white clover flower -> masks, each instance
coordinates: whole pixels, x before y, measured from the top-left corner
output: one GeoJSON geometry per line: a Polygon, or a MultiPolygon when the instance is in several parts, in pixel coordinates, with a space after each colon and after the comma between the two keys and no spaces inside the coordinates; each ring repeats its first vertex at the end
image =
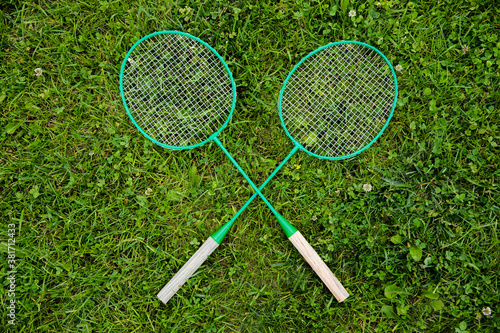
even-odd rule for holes
{"type": "Polygon", "coordinates": [[[379,2],[376,4],[378,8],[381,8],[381,3],[379,2]]]}
{"type": "Polygon", "coordinates": [[[363,186],[363,190],[366,192],[368,192],[372,191],[372,185],[370,184],[364,184],[363,186]]]}
{"type": "Polygon", "coordinates": [[[42,69],[40,68],[36,68],[34,71],[36,76],[41,76],[42,74],[42,69]]]}
{"type": "Polygon", "coordinates": [[[401,72],[403,68],[400,64],[399,64],[395,66],[395,70],[401,72]]]}
{"type": "Polygon", "coordinates": [[[466,45],[464,45],[462,49],[463,53],[465,53],[469,51],[469,47],[466,45]]]}
{"type": "Polygon", "coordinates": [[[90,155],[88,156],[93,156],[94,155],[94,151],[90,151],[88,154],[90,155]]]}
{"type": "Polygon", "coordinates": [[[150,195],[151,194],[153,190],[150,188],[148,188],[145,192],[146,195],[150,195]]]}
{"type": "Polygon", "coordinates": [[[355,17],[356,15],[356,11],[352,10],[350,11],[349,12],[349,17],[355,17]]]}
{"type": "Polygon", "coordinates": [[[317,216],[315,215],[313,215],[311,219],[314,221],[318,220],[317,219],[317,216]]]}
{"type": "Polygon", "coordinates": [[[489,308],[491,307],[487,307],[482,309],[482,313],[486,316],[491,316],[492,312],[493,311],[489,308]]]}

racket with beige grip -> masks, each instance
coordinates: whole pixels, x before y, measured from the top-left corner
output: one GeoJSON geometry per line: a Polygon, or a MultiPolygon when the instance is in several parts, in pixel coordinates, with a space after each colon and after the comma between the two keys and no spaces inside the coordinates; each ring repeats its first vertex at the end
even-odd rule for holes
{"type": "MultiPolygon", "coordinates": [[[[295,66],[287,77],[280,92],[279,103],[279,113],[282,125],[295,146],[289,154],[232,219],[211,236],[205,243],[160,292],[158,296],[165,304],[178,289],[197,269],[220,243],[237,218],[290,158],[299,150],[322,159],[338,160],[353,157],[369,147],[380,137],[388,125],[395,108],[398,94],[396,74],[388,59],[378,50],[368,44],[352,41],[343,41],[326,45],[310,53],[295,66]]],[[[349,295],[342,285],[300,232],[299,232],[270,206],[277,217],[280,224],[288,238],[318,275],[339,302],[345,300],[349,295]]]]}

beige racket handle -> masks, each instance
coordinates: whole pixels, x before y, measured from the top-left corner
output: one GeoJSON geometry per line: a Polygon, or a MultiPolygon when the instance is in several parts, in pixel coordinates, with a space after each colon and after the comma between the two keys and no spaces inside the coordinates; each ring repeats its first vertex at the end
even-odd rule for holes
{"type": "Polygon", "coordinates": [[[162,302],[166,304],[175,294],[179,289],[196,271],[206,260],[208,257],[219,245],[212,237],[209,237],[204,243],[196,252],[183,266],[177,273],[162,289],[157,296],[162,302]]]}
{"type": "Polygon", "coordinates": [[[324,283],[339,302],[343,302],[349,295],[343,286],[316,252],[303,236],[297,230],[289,239],[324,283]]]}

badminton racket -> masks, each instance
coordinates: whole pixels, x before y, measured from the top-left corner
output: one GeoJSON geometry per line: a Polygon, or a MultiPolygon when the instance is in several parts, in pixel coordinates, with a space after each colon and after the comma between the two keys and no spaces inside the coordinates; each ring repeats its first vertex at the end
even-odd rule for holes
{"type": "MultiPolygon", "coordinates": [[[[326,45],[312,52],[301,60],[288,75],[281,89],[279,100],[279,114],[282,126],[294,144],[294,148],[281,163],[230,221],[211,236],[221,241],[236,219],[289,159],[299,150],[319,158],[337,160],[353,157],[369,147],[382,135],[392,117],[397,102],[397,80],[393,67],[385,56],[378,50],[367,44],[354,41],[343,41],[326,45]]],[[[340,302],[349,296],[347,292],[326,265],[300,233],[279,214],[275,212],[279,222],[289,239],[340,302]]]]}
{"type": "MultiPolygon", "coordinates": [[[[234,110],[236,95],[235,84],[228,66],[216,51],[203,41],[191,35],[175,31],[162,31],[145,36],[132,46],[123,61],[120,76],[120,90],[124,106],[133,123],[146,138],[163,147],[173,149],[189,149],[197,147],[209,141],[215,142],[223,151],[274,213],[279,215],[221,143],[217,136],[227,124],[234,110]]],[[[223,236],[219,234],[208,238],[196,253],[184,266],[166,287],[157,295],[165,303],[209,256],[222,241],[223,236]]]]}

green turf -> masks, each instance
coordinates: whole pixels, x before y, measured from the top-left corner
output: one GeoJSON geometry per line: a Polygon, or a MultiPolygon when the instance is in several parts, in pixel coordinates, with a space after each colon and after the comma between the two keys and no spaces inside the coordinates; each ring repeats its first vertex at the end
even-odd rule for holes
{"type": "Polygon", "coordinates": [[[0,5],[0,183],[2,332],[494,332],[499,330],[499,189],[500,11],[497,1],[383,1],[353,2],[250,0],[232,1],[147,1],[3,0],[0,5]],[[220,149],[213,143],[188,151],[169,151],[147,141],[128,119],[118,93],[119,66],[129,48],[142,36],[161,30],[180,30],[204,39],[227,61],[237,84],[238,98],[234,116],[219,138],[258,186],[262,183],[293,146],[281,127],[277,111],[278,93],[287,74],[304,55],[329,42],[350,39],[372,44],[386,54],[398,71],[400,97],[392,122],[378,142],[357,157],[344,161],[323,161],[298,152],[262,193],[310,242],[352,295],[339,305],[282,232],[277,221],[259,197],[242,215],[219,248],[166,306],[155,296],[209,235],[227,221],[247,200],[253,191],[220,149]],[[17,327],[7,325],[7,223],[17,226],[17,327]],[[491,307],[492,316],[483,315],[481,309],[491,307]],[[363,184],[372,184],[371,192],[364,192],[363,184]],[[35,76],[35,68],[42,68],[42,76],[35,76]]]}

